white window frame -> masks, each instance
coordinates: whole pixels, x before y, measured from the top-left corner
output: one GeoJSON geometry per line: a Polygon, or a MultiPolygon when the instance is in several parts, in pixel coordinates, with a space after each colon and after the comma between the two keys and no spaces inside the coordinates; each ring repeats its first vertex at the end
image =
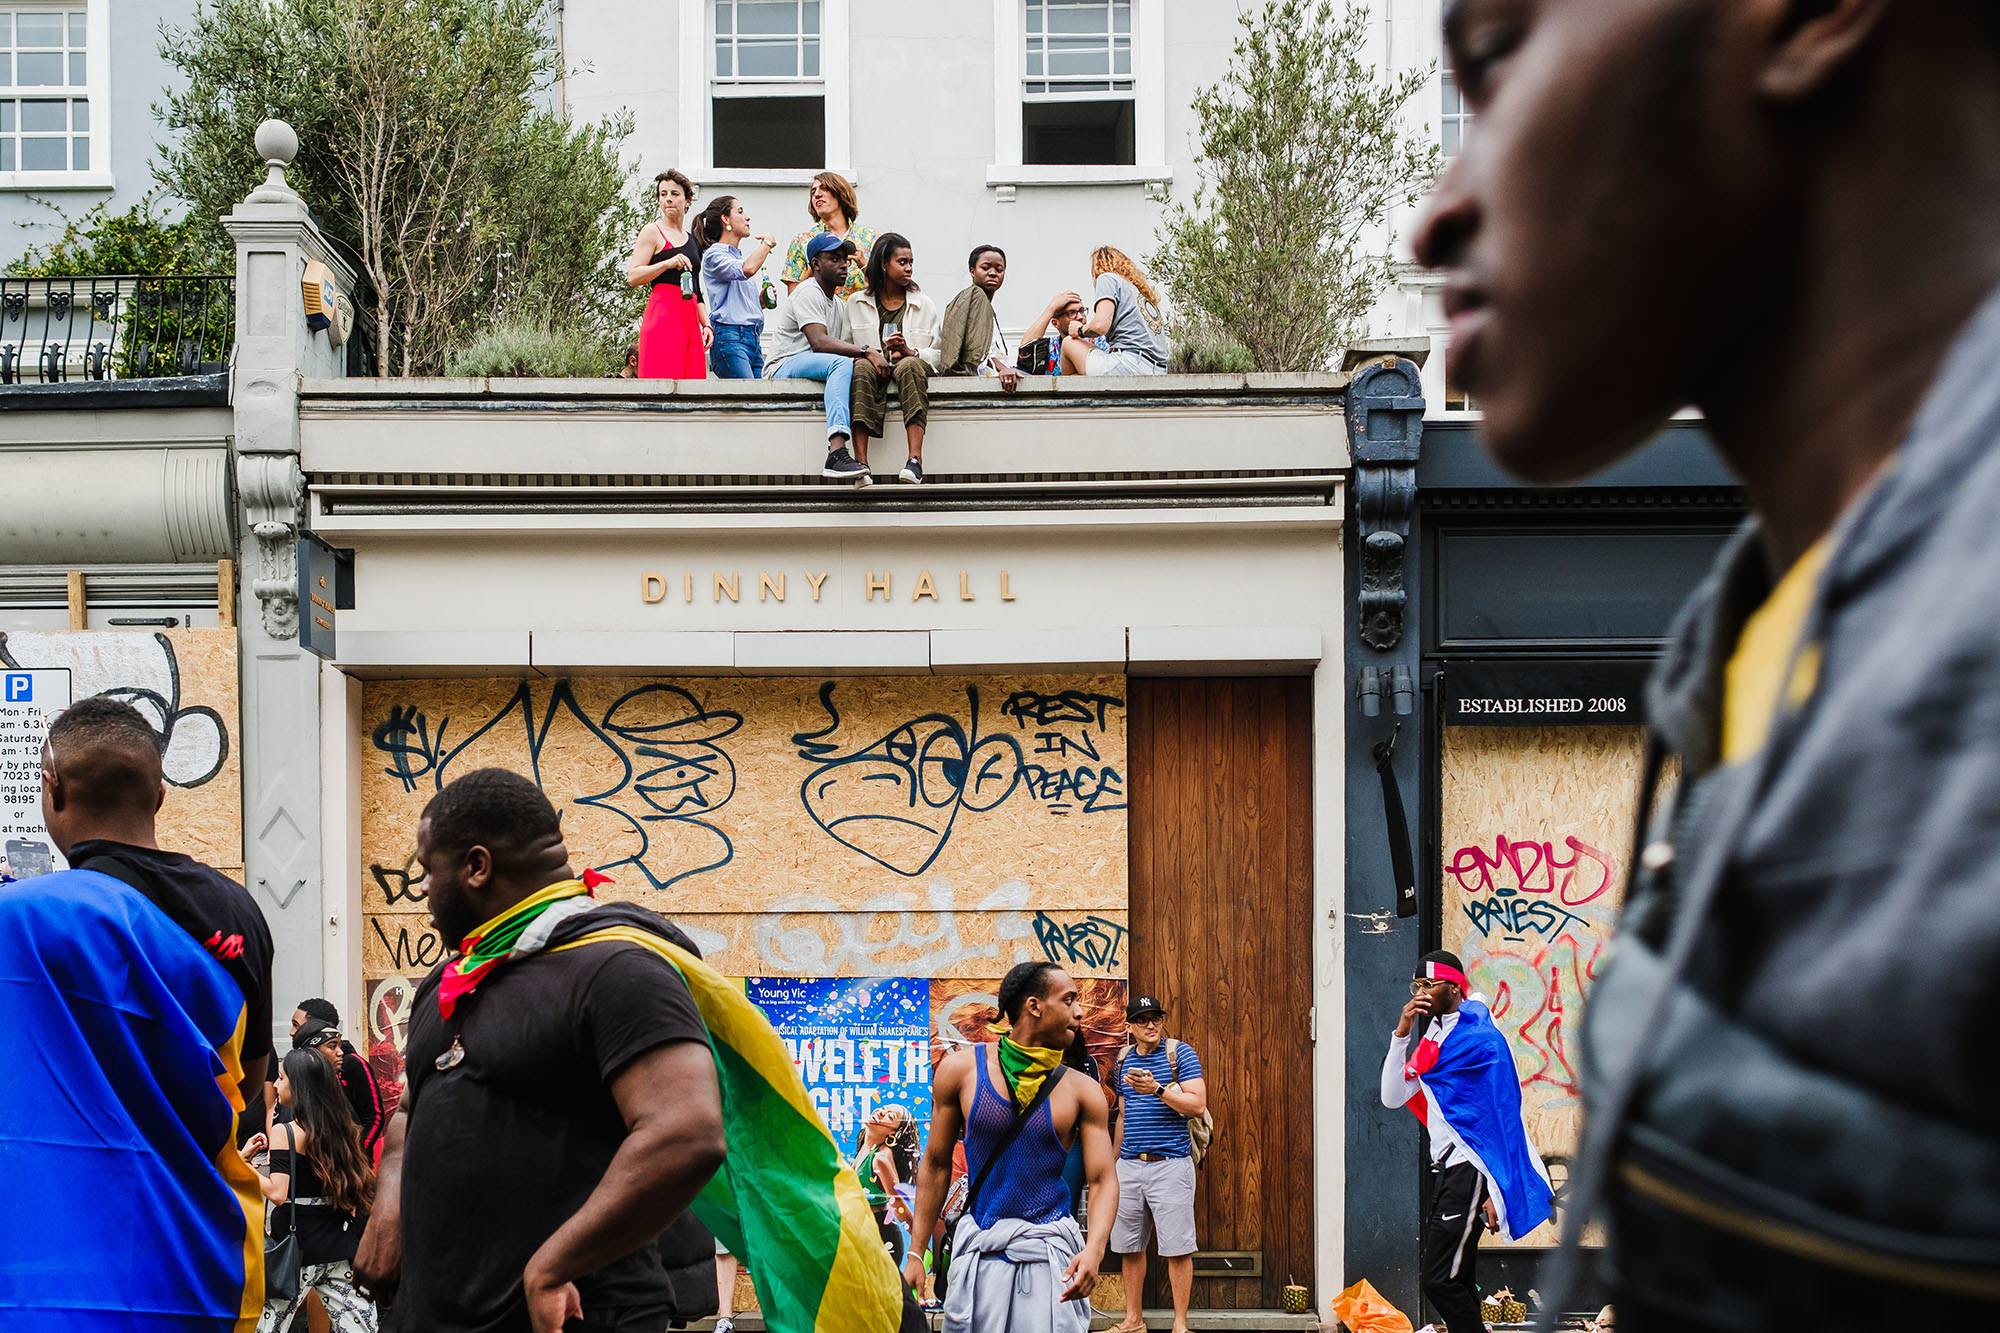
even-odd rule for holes
{"type": "Polygon", "coordinates": [[[84,10],[86,15],[86,81],[83,94],[89,105],[90,126],[88,137],[92,168],[85,170],[0,172],[0,191],[114,190],[116,180],[110,168],[111,132],[110,66],[111,62],[110,0],[57,0],[45,5],[25,1],[0,6],[13,13],[22,10],[84,10]]]}
{"type": "Polygon", "coordinates": [[[752,169],[714,166],[713,160],[712,75],[714,41],[713,0],[681,0],[679,7],[679,157],[675,165],[705,189],[809,185],[818,171],[837,171],[852,181],[856,179],[851,163],[851,129],[850,0],[821,0],[820,77],[825,103],[825,142],[823,166],[794,169],[752,169]]]}
{"type": "Polygon", "coordinates": [[[1133,80],[1135,165],[1024,165],[1022,126],[1025,80],[1024,0],[994,0],[994,159],[986,172],[987,186],[1000,188],[1004,199],[1017,186],[1060,186],[1136,184],[1162,189],[1173,181],[1166,150],[1166,75],[1165,30],[1166,0],[1133,0],[1133,80]]]}
{"type": "Polygon", "coordinates": [[[1448,87],[1456,88],[1456,81],[1448,65],[1440,68],[1439,101],[1439,146],[1447,161],[1463,151],[1466,136],[1474,120],[1473,114],[1465,108],[1463,91],[1459,90],[1459,108],[1455,113],[1447,110],[1444,99],[1444,90],[1448,87]],[[1445,130],[1448,125],[1455,125],[1458,133],[1458,149],[1454,151],[1444,150],[1445,130]]]}

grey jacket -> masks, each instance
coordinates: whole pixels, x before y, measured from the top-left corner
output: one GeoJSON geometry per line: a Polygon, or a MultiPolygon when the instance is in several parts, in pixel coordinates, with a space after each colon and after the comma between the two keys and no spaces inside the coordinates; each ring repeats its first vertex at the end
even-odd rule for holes
{"type": "MultiPolygon", "coordinates": [[[[1807,1073],[1873,1095],[1922,1123],[2000,1144],[2000,1065],[1993,1032],[2000,989],[2000,293],[1993,295],[1958,339],[1891,468],[1839,523],[1803,637],[1824,652],[1816,690],[1796,711],[1780,715],[1761,754],[1725,767],[1718,761],[1723,671],[1745,622],[1772,586],[1754,523],[1737,536],[1683,612],[1648,695],[1657,738],[1683,762],[1685,791],[1655,823],[1620,933],[1636,958],[1690,949],[1687,981],[1715,1012],[1807,1073]]],[[[1708,1103],[1741,1101],[1739,1134],[1769,1134],[1768,1153],[1744,1144],[1734,1167],[1754,1180],[1759,1163],[1805,1162],[1787,1133],[1809,1136],[1810,1098],[1772,1114],[1768,1086],[1730,1085],[1726,1069],[1709,1076],[1708,1103]]],[[[1660,1032],[1632,1028],[1632,1005],[1584,1015],[1589,1117],[1615,1116],[1620,1079],[1660,1032]]],[[[1677,1233],[1640,1209],[1626,1212],[1625,1277],[1655,1299],[1672,1289],[1677,1233]]],[[[1754,1327],[1754,1284],[1774,1279],[1746,1260],[1743,1289],[1711,1311],[1720,1324],[1754,1327]]],[[[1840,1182],[1776,1180],[1830,1191],[1819,1202],[1837,1208],[1840,1182]]],[[[1614,1222],[1634,1192],[1615,1183],[1610,1191],[1614,1222]]],[[[1965,1200],[1966,1214],[1990,1216],[1995,1200],[1965,1200]]],[[[1958,1177],[1953,1189],[1983,1192],[1983,1179],[1958,1177]]],[[[1586,1157],[1605,1127],[1586,1129],[1586,1157]]]]}
{"type": "Polygon", "coordinates": [[[983,1230],[968,1213],[959,1223],[953,1243],[951,1279],[948,1285],[942,1328],[948,1333],[1086,1333],[1092,1320],[1088,1300],[1063,1301],[1064,1273],[1084,1245],[1076,1219],[1066,1216],[1052,1223],[1038,1224],[1015,1218],[1003,1218],[983,1230]]]}

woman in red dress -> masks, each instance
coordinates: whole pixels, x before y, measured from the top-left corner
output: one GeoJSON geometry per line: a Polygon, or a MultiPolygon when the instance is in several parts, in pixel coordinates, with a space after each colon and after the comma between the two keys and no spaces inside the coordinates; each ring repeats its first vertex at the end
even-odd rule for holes
{"type": "Polygon", "coordinates": [[[687,177],[674,169],[655,176],[660,217],[646,225],[637,238],[626,275],[631,286],[652,285],[641,327],[637,371],[638,378],[705,379],[708,347],[713,336],[699,282],[700,246],[684,224],[694,191],[687,177]]]}

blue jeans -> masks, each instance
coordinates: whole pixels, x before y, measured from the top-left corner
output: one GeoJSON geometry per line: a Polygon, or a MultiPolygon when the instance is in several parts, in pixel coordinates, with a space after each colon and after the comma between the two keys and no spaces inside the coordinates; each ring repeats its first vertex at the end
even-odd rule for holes
{"type": "Polygon", "coordinates": [[[799,378],[824,381],[824,409],[828,438],[851,435],[850,400],[853,365],[850,357],[805,351],[788,356],[781,364],[774,378],[799,378]]]}
{"type": "Polygon", "coordinates": [[[717,323],[713,324],[713,338],[709,360],[710,368],[715,377],[726,379],[757,379],[762,377],[764,367],[759,326],[717,323]]]}

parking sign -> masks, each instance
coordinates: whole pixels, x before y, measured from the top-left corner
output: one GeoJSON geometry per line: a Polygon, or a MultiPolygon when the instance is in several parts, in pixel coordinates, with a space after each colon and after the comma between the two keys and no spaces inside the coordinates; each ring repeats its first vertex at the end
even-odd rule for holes
{"type": "Polygon", "coordinates": [[[0,667],[0,873],[20,879],[66,867],[41,822],[41,751],[49,719],[72,703],[70,672],[66,669],[17,670],[0,667]]]}

